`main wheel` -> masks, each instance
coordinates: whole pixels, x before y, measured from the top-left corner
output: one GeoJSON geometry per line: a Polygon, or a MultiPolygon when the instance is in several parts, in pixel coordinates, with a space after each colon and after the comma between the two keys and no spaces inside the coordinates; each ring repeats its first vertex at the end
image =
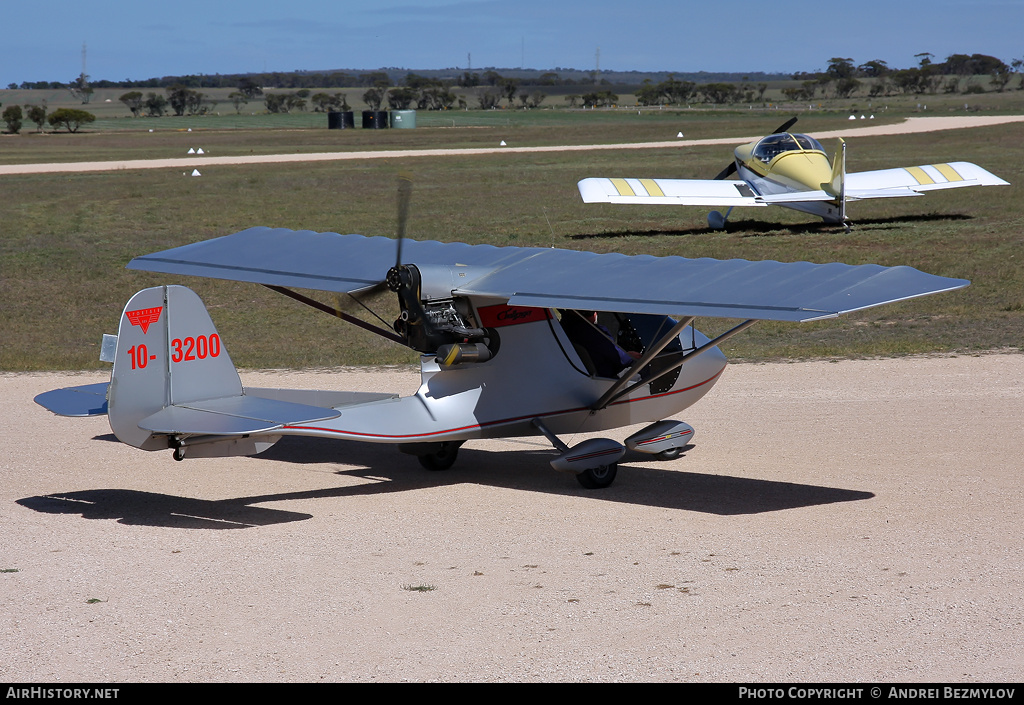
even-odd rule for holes
{"type": "Polygon", "coordinates": [[[600,489],[605,488],[611,485],[615,478],[617,473],[617,463],[601,466],[597,468],[586,470],[576,475],[577,480],[585,489],[600,489]]]}
{"type": "Polygon", "coordinates": [[[450,468],[456,460],[458,452],[461,442],[443,442],[438,450],[428,454],[417,456],[421,465],[428,470],[435,471],[446,470],[450,468]]]}
{"type": "Polygon", "coordinates": [[[655,455],[656,458],[667,461],[677,459],[682,453],[683,449],[679,447],[675,447],[661,451],[655,455]]]}

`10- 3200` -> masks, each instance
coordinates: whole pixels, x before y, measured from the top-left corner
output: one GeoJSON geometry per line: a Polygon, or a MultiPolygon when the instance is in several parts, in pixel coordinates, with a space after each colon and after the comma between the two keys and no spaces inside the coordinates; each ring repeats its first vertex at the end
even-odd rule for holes
{"type": "MultiPolygon", "coordinates": [[[[209,336],[203,335],[181,339],[177,338],[171,341],[171,361],[175,363],[205,359],[209,357],[218,357],[221,352],[221,342],[218,334],[214,333],[209,336]]],[[[133,369],[143,369],[147,367],[149,361],[156,359],[157,355],[150,355],[147,347],[144,343],[132,347],[127,351],[131,359],[133,369]]]]}

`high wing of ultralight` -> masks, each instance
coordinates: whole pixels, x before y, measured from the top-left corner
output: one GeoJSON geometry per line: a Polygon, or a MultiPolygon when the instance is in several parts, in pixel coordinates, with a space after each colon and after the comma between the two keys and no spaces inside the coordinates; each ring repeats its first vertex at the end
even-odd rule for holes
{"type": "Polygon", "coordinates": [[[709,227],[722,230],[732,208],[776,205],[820,216],[826,223],[839,223],[847,226],[846,203],[854,200],[919,196],[931,191],[972,186],[1008,185],[1007,181],[970,162],[955,162],[846,173],[844,141],[840,139],[838,149],[831,162],[820,143],[809,135],[786,132],[797,121],[794,117],[770,135],[736,148],[733,161],[713,179],[635,178],[586,178],[577,183],[583,202],[646,205],[663,204],[728,208],[726,214],[713,210],[708,218],[709,227]],[[728,179],[734,173],[740,178],[728,179]]]}
{"type": "MultiPolygon", "coordinates": [[[[420,271],[421,300],[448,300],[461,297],[491,299],[514,306],[584,309],[619,312],[805,322],[829,318],[878,305],[967,286],[968,281],[932,275],[904,266],[791,263],[768,261],[693,259],[675,256],[604,254],[552,248],[509,247],[405,240],[404,257],[420,271]]],[[[254,227],[238,233],[135,258],[128,265],[129,269],[249,282],[274,287],[295,287],[340,293],[357,293],[377,284],[390,270],[397,242],[391,238],[254,227]]]]}
{"type": "Polygon", "coordinates": [[[348,321],[348,316],[295,289],[354,295],[386,285],[397,297],[401,314],[391,327],[358,324],[420,353],[421,385],[414,395],[244,387],[206,308],[194,291],[178,285],[155,286],[136,293],[120,317],[110,384],[73,387],[40,395],[36,401],[57,414],[106,415],[119,440],[145,450],[172,449],[175,459],[256,454],[288,434],[396,444],[431,470],[452,465],[460,445],[471,439],[542,434],[558,452],[550,465],[575,475],[586,488],[610,485],[626,449],[666,459],[678,457],[693,439],[693,427],[669,417],[697,402],[720,378],[726,363],[718,345],[759,320],[805,322],[966,286],[970,282],[928,274],[903,266],[760,262],[596,253],[548,248],[500,247],[255,227],[231,235],[134,258],[128,268],[177,276],[211,277],[259,284],[348,321]],[[559,435],[593,432],[646,423],[622,442],[594,437],[569,447],[559,435]],[[693,326],[697,316],[737,319],[738,323],[712,341],[693,326]]]}

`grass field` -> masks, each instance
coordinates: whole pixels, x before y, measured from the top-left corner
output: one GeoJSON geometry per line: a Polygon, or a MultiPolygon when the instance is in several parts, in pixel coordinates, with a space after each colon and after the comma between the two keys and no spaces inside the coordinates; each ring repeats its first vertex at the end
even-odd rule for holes
{"type": "MultiPolygon", "coordinates": [[[[368,161],[206,168],[202,177],[185,177],[180,169],[4,177],[0,216],[0,370],[96,369],[100,334],[114,332],[123,305],[135,290],[160,283],[184,283],[203,296],[238,366],[263,368],[407,363],[416,359],[409,352],[254,285],[170,277],[124,270],[131,257],[260,225],[374,235],[394,233],[396,174],[408,170],[415,176],[410,238],[702,257],[905,264],[936,274],[973,280],[969,289],[871,310],[835,321],[804,325],[760,323],[724,346],[729,356],[750,360],[881,355],[1018,348],[1024,332],[1024,214],[1019,189],[1024,176],[1019,154],[1024,124],[847,141],[850,171],[956,160],[974,161],[1011,182],[1010,187],[953,190],[913,199],[887,199],[851,204],[852,233],[776,207],[734,213],[727,233],[709,232],[704,208],[583,205],[574,186],[581,177],[600,175],[711,177],[731,159],[731,148],[715,147],[390,159],[368,161]]],[[[208,121],[188,131],[187,119],[118,120],[143,125],[146,129],[91,129],[85,134],[16,135],[0,137],[0,164],[183,156],[190,146],[214,155],[469,146],[623,143],[673,139],[680,130],[689,138],[764,134],[790,115],[784,111],[572,111],[418,114],[415,130],[327,130],[325,124],[206,127],[208,121]]],[[[809,132],[846,127],[849,109],[803,113],[797,129],[809,132]]],[[[917,106],[878,112],[877,120],[899,120],[917,106]]],[[[990,110],[1019,112],[1017,91],[990,110]]],[[[732,323],[703,319],[699,327],[710,333],[732,323]]],[[[387,299],[375,302],[387,319],[394,304],[387,299]]]]}

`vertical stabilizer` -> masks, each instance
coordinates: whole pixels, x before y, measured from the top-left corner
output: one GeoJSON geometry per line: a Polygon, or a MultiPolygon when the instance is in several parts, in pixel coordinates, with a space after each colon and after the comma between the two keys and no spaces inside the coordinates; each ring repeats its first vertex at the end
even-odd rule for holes
{"type": "Polygon", "coordinates": [[[845,176],[846,172],[845,163],[846,143],[841,137],[839,140],[839,146],[833,160],[832,173],[829,185],[829,192],[836,196],[839,206],[840,211],[839,216],[841,222],[845,223],[846,219],[845,212],[845,176]]]}
{"type": "Polygon", "coordinates": [[[139,421],[172,404],[243,394],[240,379],[201,300],[191,289],[180,286],[160,286],[139,291],[128,302],[121,317],[108,398],[110,426],[115,435],[124,443],[147,450],[167,449],[167,436],[158,436],[138,426],[139,421]]]}

